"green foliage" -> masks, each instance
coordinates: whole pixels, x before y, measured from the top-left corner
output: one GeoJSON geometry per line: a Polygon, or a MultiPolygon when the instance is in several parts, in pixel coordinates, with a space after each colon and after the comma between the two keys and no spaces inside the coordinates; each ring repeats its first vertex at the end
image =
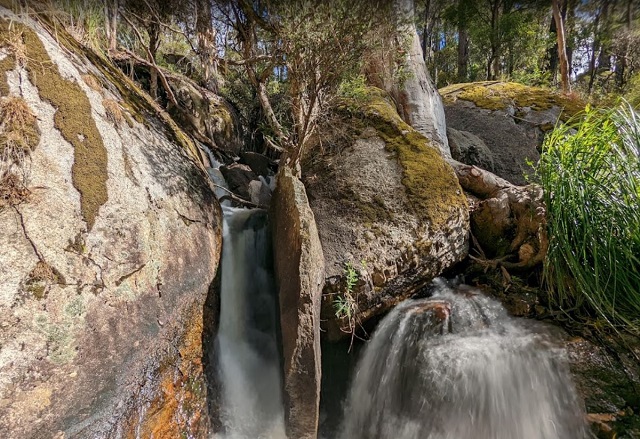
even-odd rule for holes
{"type": "Polygon", "coordinates": [[[350,329],[353,330],[354,326],[352,322],[355,317],[357,309],[357,304],[353,295],[355,286],[356,286],[359,279],[359,274],[351,262],[347,262],[344,269],[345,279],[345,291],[334,300],[333,305],[334,303],[335,314],[338,319],[347,319],[349,322],[350,329]]]}
{"type": "Polygon", "coordinates": [[[602,111],[587,109],[582,119],[575,118],[568,124],[559,126],[546,138],[538,171],[545,193],[550,246],[545,266],[545,279],[549,289],[551,302],[565,309],[577,309],[582,316],[594,316],[610,325],[622,326],[636,333],[640,328],[640,117],[629,105],[617,110],[602,111]]]}
{"type": "Polygon", "coordinates": [[[369,96],[369,88],[366,79],[364,75],[359,75],[344,80],[339,84],[337,96],[340,98],[354,100],[358,102],[366,102],[369,96]]]}

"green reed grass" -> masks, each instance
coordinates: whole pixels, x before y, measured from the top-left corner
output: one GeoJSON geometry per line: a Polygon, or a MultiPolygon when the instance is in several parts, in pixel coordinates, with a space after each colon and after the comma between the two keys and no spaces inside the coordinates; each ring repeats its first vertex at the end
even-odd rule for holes
{"type": "Polygon", "coordinates": [[[640,117],[628,104],[617,109],[604,111],[589,109],[583,114],[564,125],[560,125],[546,138],[538,171],[545,193],[550,246],[545,265],[545,281],[550,291],[551,303],[562,308],[579,310],[578,314],[592,317],[591,321],[603,322],[616,327],[625,327],[634,333],[640,331],[640,117]]]}

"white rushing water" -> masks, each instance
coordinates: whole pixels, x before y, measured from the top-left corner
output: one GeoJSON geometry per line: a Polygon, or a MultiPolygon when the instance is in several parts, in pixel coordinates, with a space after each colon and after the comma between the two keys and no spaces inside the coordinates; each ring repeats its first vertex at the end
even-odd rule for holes
{"type": "Polygon", "coordinates": [[[501,304],[468,287],[462,287],[463,293],[453,291],[444,282],[440,282],[432,299],[407,300],[396,307],[380,324],[360,359],[347,401],[340,439],[581,439],[586,437],[581,407],[569,374],[564,351],[551,342],[552,338],[542,326],[509,317],[501,304]]]}
{"type": "Polygon", "coordinates": [[[229,439],[282,439],[286,437],[284,431],[279,354],[276,342],[276,296],[272,272],[270,267],[271,251],[266,212],[262,210],[237,209],[224,207],[223,252],[221,266],[221,303],[220,322],[217,339],[219,377],[223,391],[221,414],[224,431],[223,437],[229,439]]]}

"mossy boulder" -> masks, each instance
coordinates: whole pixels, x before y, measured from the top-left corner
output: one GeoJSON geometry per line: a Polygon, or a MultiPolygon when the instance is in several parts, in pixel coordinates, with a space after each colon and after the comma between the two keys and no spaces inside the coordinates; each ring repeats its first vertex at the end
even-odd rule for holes
{"type": "Polygon", "coordinates": [[[303,165],[304,182],[309,195],[309,201],[317,222],[324,255],[327,279],[324,291],[322,316],[332,339],[348,333],[371,317],[384,312],[401,300],[416,293],[434,277],[466,256],[469,221],[467,203],[454,173],[437,148],[429,140],[402,121],[394,107],[381,90],[371,88],[366,99],[356,102],[345,102],[342,115],[354,132],[342,148],[314,149],[303,165]]]}
{"type": "Polygon", "coordinates": [[[497,175],[515,184],[525,184],[528,178],[533,178],[533,170],[531,165],[540,159],[539,149],[543,141],[545,133],[554,127],[556,123],[565,121],[585,108],[585,103],[577,97],[564,95],[548,89],[526,86],[521,84],[496,81],[458,84],[445,87],[439,90],[444,102],[448,128],[470,132],[480,138],[492,152],[495,166],[494,171],[497,175]]]}
{"type": "Polygon", "coordinates": [[[201,139],[206,139],[212,145],[220,149],[234,153],[238,153],[242,145],[242,135],[238,116],[234,108],[223,98],[199,86],[186,77],[172,76],[167,79],[171,88],[172,88],[179,106],[170,105],[170,113],[183,127],[187,128],[201,139]]]}
{"type": "Polygon", "coordinates": [[[208,425],[205,372],[210,329],[215,321],[215,301],[208,295],[217,268],[221,243],[221,213],[206,173],[201,166],[191,140],[110,64],[75,43],[63,29],[32,21],[38,14],[18,15],[0,6],[0,52],[4,54],[0,82],[1,99],[22,99],[35,119],[39,137],[31,136],[37,143],[23,159],[24,175],[14,163],[11,167],[27,196],[1,199],[0,208],[0,429],[5,437],[46,438],[129,437],[206,437],[208,425]],[[23,45],[20,53],[28,55],[19,63],[17,51],[6,43],[10,39],[23,45]],[[115,123],[109,112],[118,111],[127,123],[115,123]],[[115,102],[118,107],[105,108],[105,101],[115,102]]]}

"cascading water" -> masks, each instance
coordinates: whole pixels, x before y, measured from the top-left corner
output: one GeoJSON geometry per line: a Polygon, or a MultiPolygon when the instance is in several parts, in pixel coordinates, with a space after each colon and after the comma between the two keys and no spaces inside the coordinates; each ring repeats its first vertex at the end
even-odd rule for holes
{"type": "Polygon", "coordinates": [[[276,340],[276,296],[271,266],[271,251],[266,212],[262,210],[237,209],[224,207],[223,252],[221,266],[221,304],[220,323],[217,338],[218,372],[223,391],[221,412],[221,418],[225,432],[224,437],[230,439],[278,439],[286,437],[284,432],[279,355],[276,340]]]}
{"type": "Polygon", "coordinates": [[[440,281],[432,298],[406,301],[396,307],[380,324],[359,362],[348,398],[340,439],[581,439],[585,437],[583,414],[568,372],[563,350],[553,346],[548,330],[538,325],[525,326],[526,322],[509,317],[501,304],[468,287],[462,289],[466,293],[456,293],[440,281]]]}

